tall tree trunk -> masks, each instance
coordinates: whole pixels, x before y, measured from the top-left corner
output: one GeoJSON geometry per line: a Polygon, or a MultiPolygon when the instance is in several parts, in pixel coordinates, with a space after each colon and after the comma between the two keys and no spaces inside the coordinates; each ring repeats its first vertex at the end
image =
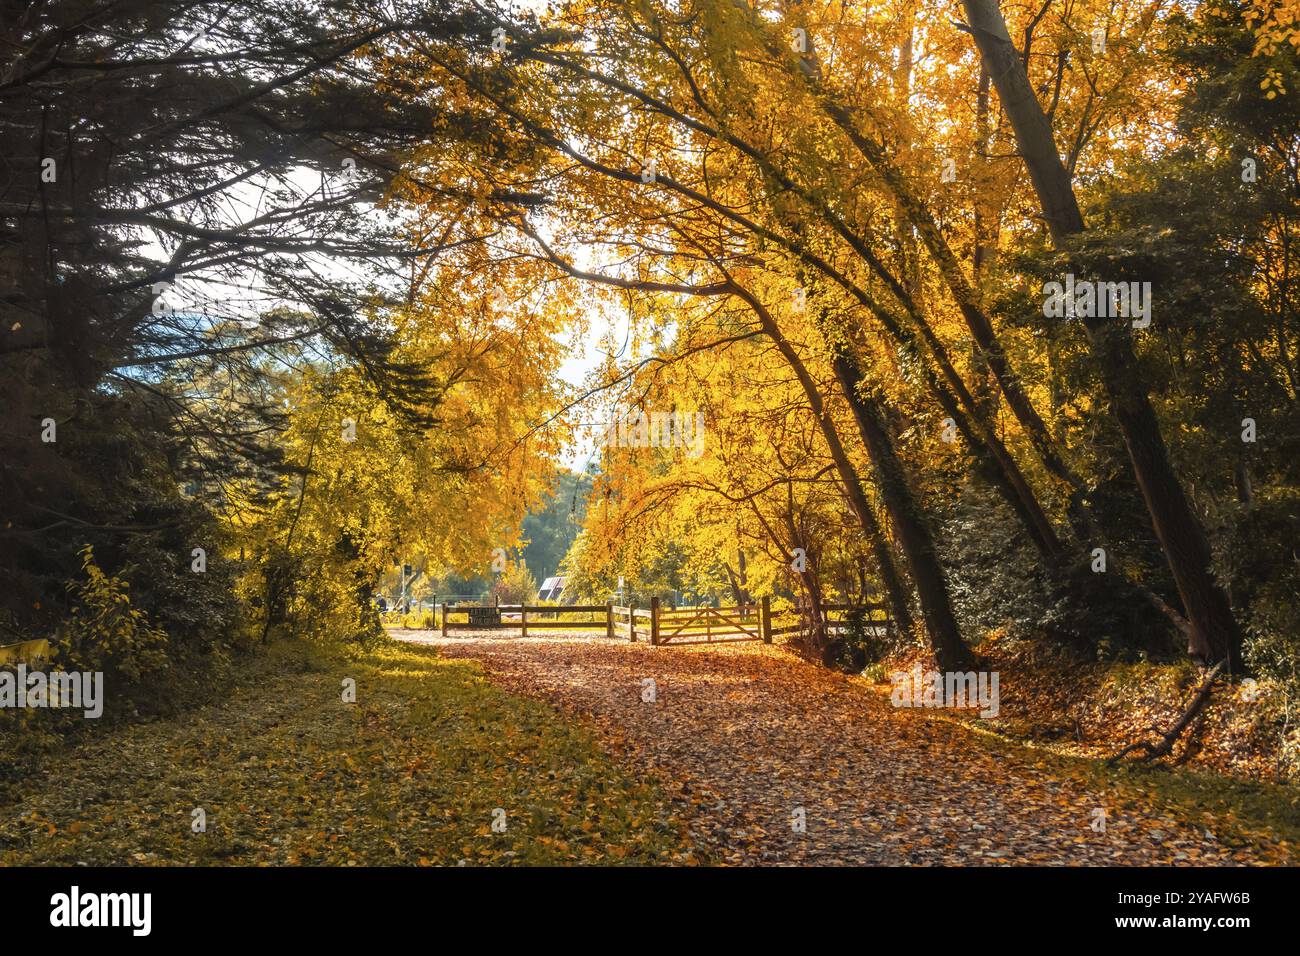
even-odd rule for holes
{"type": "MultiPolygon", "coordinates": [[[[990,104],[991,82],[987,71],[981,63],[976,98],[976,133],[974,174],[972,278],[981,306],[986,303],[987,287],[996,260],[998,227],[1001,214],[1001,194],[991,187],[993,168],[990,158],[991,131],[990,126],[990,104]]],[[[972,389],[982,410],[990,418],[995,417],[997,407],[996,384],[980,350],[972,340],[970,347],[970,363],[973,380],[972,389]]]]}
{"type": "MultiPolygon", "coordinates": [[[[811,42],[806,51],[793,59],[785,42],[763,19],[750,11],[751,23],[773,57],[792,63],[823,112],[843,131],[858,152],[866,159],[893,197],[901,216],[906,219],[931,255],[970,332],[1009,407],[1048,471],[1069,485],[1079,495],[1083,485],[1053,443],[1046,426],[1016,374],[989,317],[980,304],[978,294],[967,279],[958,260],[926,205],[919,199],[901,168],[894,162],[884,144],[861,132],[853,109],[835,97],[822,81],[822,72],[811,42]]],[[[876,272],[881,272],[873,253],[853,233],[840,233],[876,272]]],[[[887,282],[905,306],[911,300],[905,288],[887,282]]],[[[796,22],[803,22],[797,14],[791,14],[796,22]]]]}
{"type": "Polygon", "coordinates": [[[890,515],[892,528],[906,557],[915,584],[938,663],[944,671],[965,670],[971,664],[971,655],[961,635],[952,607],[946,579],[932,533],[913,494],[878,402],[863,391],[861,370],[855,361],[840,352],[832,359],[836,377],[853,412],[860,433],[873,461],[882,496],[890,515]]]}
{"type": "Polygon", "coordinates": [[[984,284],[993,266],[997,249],[997,225],[999,214],[993,191],[988,188],[988,181],[992,173],[989,155],[992,135],[990,127],[990,77],[981,63],[976,102],[976,189],[973,226],[974,238],[972,272],[976,288],[983,302],[984,284]]]}
{"type": "MultiPolygon", "coordinates": [[[[1189,653],[1210,663],[1228,659],[1231,668],[1240,666],[1241,634],[1226,595],[1213,578],[1208,540],[1171,464],[1157,418],[1139,374],[1126,327],[1102,318],[1083,319],[1091,352],[1100,365],[1103,382],[1122,432],[1135,476],[1181,596],[1191,628],[1189,653]]],[[[1068,172],[1057,150],[1051,125],[1037,99],[996,0],[962,0],[972,35],[1008,116],[1055,246],[1061,250],[1085,227],[1068,172]]]]}
{"type": "Polygon", "coordinates": [[[753,309],[765,331],[794,373],[802,388],[828,448],[851,508],[872,550],[891,609],[901,630],[906,633],[913,631],[914,625],[907,591],[884,536],[866,495],[861,479],[847,453],[831,419],[820,391],[806,367],[771,315],[751,293],[735,284],[735,293],[753,309]]]}
{"type": "Polygon", "coordinates": [[[820,585],[820,562],[817,557],[818,553],[802,535],[795,521],[792,501],[783,516],[790,540],[794,545],[803,547],[808,555],[807,573],[800,576],[799,581],[804,593],[804,604],[801,616],[807,623],[801,634],[807,647],[816,653],[827,667],[834,663],[830,658],[830,641],[827,633],[823,598],[820,585]]]}
{"type": "MultiPolygon", "coordinates": [[[[941,565],[902,468],[874,401],[855,391],[850,399],[857,420],[859,403],[863,406],[867,422],[858,421],[895,536],[904,554],[921,603],[928,638],[940,667],[946,671],[968,669],[972,658],[957,626],[941,565]]],[[[732,282],[732,291],[750,306],[762,326],[798,378],[842,476],[850,475],[854,487],[853,508],[871,511],[860,482],[835,429],[816,382],[765,306],[745,288],[732,282]]],[[[900,628],[911,628],[900,619],[900,628]]],[[[891,596],[891,608],[896,604],[891,596]]]]}

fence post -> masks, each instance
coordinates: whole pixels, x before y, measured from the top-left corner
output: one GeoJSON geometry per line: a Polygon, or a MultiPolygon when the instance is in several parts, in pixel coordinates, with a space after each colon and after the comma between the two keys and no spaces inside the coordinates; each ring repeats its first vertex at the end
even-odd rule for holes
{"type": "Polygon", "coordinates": [[[630,601],[628,606],[630,642],[635,643],[637,639],[636,630],[636,607],[634,601],[630,601]]]}
{"type": "Polygon", "coordinates": [[[448,634],[448,611],[446,602],[444,601],[442,608],[442,625],[441,632],[444,637],[448,634]]]}
{"type": "Polygon", "coordinates": [[[521,627],[521,637],[526,638],[527,636],[527,606],[522,604],[520,605],[521,627]]]}
{"type": "Polygon", "coordinates": [[[770,605],[770,597],[764,596],[761,600],[761,610],[760,629],[763,642],[767,644],[772,643],[772,631],[770,605]]]}
{"type": "Polygon", "coordinates": [[[614,638],[614,626],[613,605],[613,601],[606,601],[606,607],[607,627],[606,632],[608,640],[614,638]]]}
{"type": "Polygon", "coordinates": [[[657,646],[659,639],[659,598],[656,596],[651,598],[651,626],[650,641],[653,646],[657,646]]]}

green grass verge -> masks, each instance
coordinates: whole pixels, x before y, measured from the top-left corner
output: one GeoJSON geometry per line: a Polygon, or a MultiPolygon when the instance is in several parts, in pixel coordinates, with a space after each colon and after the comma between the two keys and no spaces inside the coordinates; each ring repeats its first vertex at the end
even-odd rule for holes
{"type": "Polygon", "coordinates": [[[980,738],[986,747],[1029,759],[1042,768],[1047,776],[1083,778],[1096,793],[1112,792],[1118,809],[1146,814],[1161,813],[1178,819],[1197,819],[1227,846],[1244,846],[1263,842],[1287,846],[1279,852],[1292,859],[1300,849],[1300,788],[1290,784],[1245,781],[1202,770],[1128,760],[1112,766],[1106,760],[1063,753],[1050,746],[1004,735],[986,726],[950,718],[948,722],[959,725],[980,738]]]}
{"type": "Polygon", "coordinates": [[[38,774],[10,792],[0,809],[0,864],[147,864],[504,865],[698,863],[657,787],[612,763],[587,733],[544,705],[506,693],[490,685],[475,662],[441,659],[434,649],[386,641],[350,659],[304,644],[278,644],[259,658],[254,673],[226,701],[168,720],[108,730],[99,738],[47,756],[38,774]],[[356,682],[356,703],[343,702],[343,682],[356,682]],[[206,814],[206,832],[193,832],[194,809],[206,814]]]}

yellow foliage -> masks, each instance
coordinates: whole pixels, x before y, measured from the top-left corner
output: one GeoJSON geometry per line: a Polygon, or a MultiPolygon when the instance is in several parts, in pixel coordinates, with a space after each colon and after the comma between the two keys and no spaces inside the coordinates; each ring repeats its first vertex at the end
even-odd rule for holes
{"type": "Polygon", "coordinates": [[[109,671],[135,684],[165,671],[169,665],[166,650],[169,638],[162,630],[153,625],[142,610],[132,607],[128,583],[122,578],[106,574],[96,563],[92,547],[87,544],[80,552],[85,580],[69,584],[77,602],[66,630],[66,654],[72,667],[95,671],[109,671]]]}

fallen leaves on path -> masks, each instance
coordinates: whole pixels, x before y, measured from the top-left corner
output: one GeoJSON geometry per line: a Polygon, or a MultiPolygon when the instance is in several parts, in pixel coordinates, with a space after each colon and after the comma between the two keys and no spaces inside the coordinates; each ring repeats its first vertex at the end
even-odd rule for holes
{"type": "Polygon", "coordinates": [[[495,635],[442,638],[427,632],[406,638],[438,645],[446,656],[476,657],[504,687],[540,698],[584,719],[607,745],[661,777],[696,840],[731,864],[971,864],[1196,865],[1294,862],[1291,846],[1264,833],[1244,838],[1231,822],[1182,812],[1132,786],[1109,783],[922,711],[898,710],[866,681],[822,670],[775,647],[754,644],[660,648],[587,637],[503,638],[495,635]],[[645,701],[646,679],[653,680],[654,702],[645,701]]]}

